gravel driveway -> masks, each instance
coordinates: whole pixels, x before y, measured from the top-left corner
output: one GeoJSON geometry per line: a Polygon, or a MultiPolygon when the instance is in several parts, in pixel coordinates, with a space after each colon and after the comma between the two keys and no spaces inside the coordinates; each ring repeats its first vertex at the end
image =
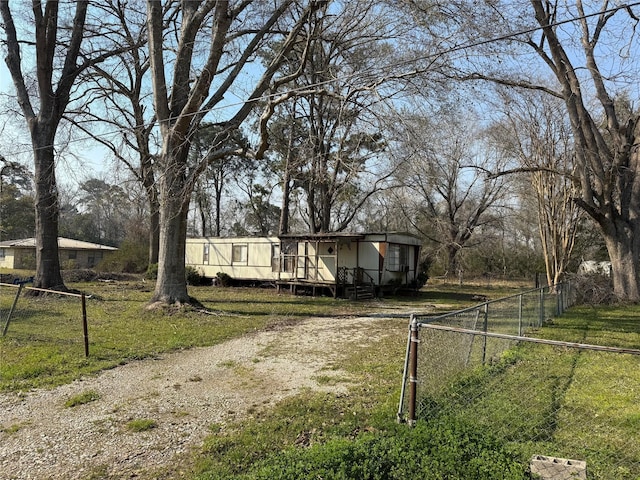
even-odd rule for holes
{"type": "MultiPolygon", "coordinates": [[[[345,386],[319,386],[313,377],[338,358],[347,344],[362,345],[367,338],[362,327],[384,320],[367,317],[342,318],[318,318],[249,335],[211,347],[193,349],[164,355],[160,358],[138,361],[50,390],[39,389],[25,393],[0,394],[0,479],[16,479],[152,478],[153,469],[180,462],[180,456],[199,446],[214,424],[225,424],[271,405],[306,388],[339,393],[345,386]],[[70,408],[64,405],[69,398],[87,391],[99,393],[99,400],[70,408]],[[152,419],[157,427],[134,433],[127,426],[130,420],[152,419]]],[[[346,373],[328,368],[320,374],[346,377],[346,373]]]]}

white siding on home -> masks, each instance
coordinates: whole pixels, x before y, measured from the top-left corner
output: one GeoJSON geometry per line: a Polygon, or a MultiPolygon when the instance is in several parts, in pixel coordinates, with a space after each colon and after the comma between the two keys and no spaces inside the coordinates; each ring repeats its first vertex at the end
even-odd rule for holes
{"type": "Polygon", "coordinates": [[[293,280],[319,284],[337,284],[338,269],[348,269],[348,279],[352,279],[358,268],[367,274],[361,279],[366,282],[371,279],[375,285],[398,284],[408,283],[415,278],[416,257],[421,242],[410,234],[379,234],[298,236],[283,237],[282,242],[278,237],[188,238],[186,246],[186,264],[194,267],[205,277],[212,278],[221,272],[239,280],[287,281],[293,280]]]}
{"type": "Polygon", "coordinates": [[[238,237],[236,238],[188,238],[186,245],[186,264],[195,267],[204,277],[213,278],[219,273],[224,273],[236,279],[249,280],[275,280],[277,276],[272,267],[272,257],[275,245],[279,245],[279,239],[275,237],[238,237]]]}
{"type": "Polygon", "coordinates": [[[336,258],[337,254],[334,242],[319,242],[298,240],[299,262],[299,269],[297,278],[319,283],[334,283],[336,278],[336,258]]]}

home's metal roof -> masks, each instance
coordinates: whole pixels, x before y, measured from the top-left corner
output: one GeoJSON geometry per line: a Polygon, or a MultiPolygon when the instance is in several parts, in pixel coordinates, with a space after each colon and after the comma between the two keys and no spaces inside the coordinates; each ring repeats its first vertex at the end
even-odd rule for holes
{"type": "Polygon", "coordinates": [[[365,234],[356,233],[340,232],[325,232],[323,233],[308,233],[288,234],[284,234],[278,235],[280,239],[310,240],[327,240],[334,241],[340,239],[363,239],[365,236],[365,234]]]}
{"type": "Polygon", "coordinates": [[[421,240],[417,235],[406,232],[393,232],[364,232],[360,233],[348,232],[336,232],[314,233],[301,233],[285,234],[279,235],[279,239],[290,240],[306,240],[325,241],[348,240],[366,240],[373,239],[376,237],[382,237],[385,241],[392,238],[396,240],[400,239],[401,237],[414,239],[415,241],[410,243],[420,244],[421,240]]]}
{"type": "MultiPolygon", "coordinates": [[[[79,250],[106,250],[110,251],[117,250],[117,248],[109,246],[62,237],[58,237],[58,246],[60,249],[79,250]]],[[[0,242],[0,248],[36,248],[36,242],[35,238],[26,238],[28,239],[10,240],[0,242]]]]}

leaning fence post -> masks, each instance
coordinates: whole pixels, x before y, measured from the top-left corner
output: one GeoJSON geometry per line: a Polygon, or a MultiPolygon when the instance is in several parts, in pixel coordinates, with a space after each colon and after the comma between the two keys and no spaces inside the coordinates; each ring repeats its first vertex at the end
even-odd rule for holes
{"type": "Polygon", "coordinates": [[[414,318],[411,323],[411,335],[409,363],[409,396],[408,419],[408,423],[410,426],[414,426],[416,422],[417,381],[417,362],[418,358],[419,328],[417,320],[414,318]]]}
{"type": "Polygon", "coordinates": [[[397,414],[397,423],[403,423],[404,419],[404,405],[406,390],[406,385],[408,377],[409,367],[409,363],[411,348],[412,332],[411,327],[414,317],[412,313],[409,319],[408,329],[407,342],[404,365],[403,369],[402,382],[400,397],[399,406],[397,414]]]}
{"type": "Polygon", "coordinates": [[[11,318],[12,317],[16,307],[18,299],[24,286],[24,283],[19,283],[18,285],[18,289],[15,296],[10,310],[7,316],[7,317],[3,331],[2,336],[6,336],[11,318]]]}
{"type": "Polygon", "coordinates": [[[83,331],[84,339],[84,343],[85,357],[89,357],[89,347],[88,326],[87,321],[86,304],[86,300],[85,295],[83,292],[81,296],[82,310],[83,331]]]}

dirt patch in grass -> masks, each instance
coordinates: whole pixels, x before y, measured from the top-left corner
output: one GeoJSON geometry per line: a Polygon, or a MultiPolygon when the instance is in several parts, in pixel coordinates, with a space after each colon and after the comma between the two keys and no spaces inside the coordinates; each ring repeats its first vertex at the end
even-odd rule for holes
{"type": "Polygon", "coordinates": [[[387,334],[375,325],[386,320],[377,317],[316,318],[294,324],[283,322],[273,329],[255,333],[211,347],[193,349],[128,364],[79,381],[50,390],[42,389],[26,392],[0,394],[0,469],[5,477],[14,479],[41,478],[81,479],[90,478],[153,478],[154,473],[165,466],[178,464],[191,449],[199,446],[212,427],[249,417],[283,399],[307,389],[343,394],[349,386],[349,375],[336,367],[346,350],[361,348],[387,334]],[[88,391],[95,392],[97,400],[70,408],[64,407],[67,400],[88,391]],[[135,419],[153,419],[154,427],[132,434],[128,427],[135,419]]]}

